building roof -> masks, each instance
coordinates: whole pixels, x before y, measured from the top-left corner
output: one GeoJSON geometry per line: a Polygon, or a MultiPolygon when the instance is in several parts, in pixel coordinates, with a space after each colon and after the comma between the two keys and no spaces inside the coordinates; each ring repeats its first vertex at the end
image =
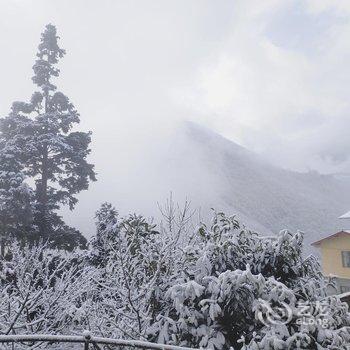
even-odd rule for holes
{"type": "Polygon", "coordinates": [[[336,233],[326,237],[320,240],[316,241],[311,244],[312,246],[316,246],[320,245],[323,241],[336,238],[342,235],[346,235],[350,236],[350,230],[343,230],[336,233]]]}
{"type": "Polygon", "coordinates": [[[350,211],[340,216],[339,219],[350,219],[350,211]]]}
{"type": "Polygon", "coordinates": [[[346,302],[350,307],[350,292],[345,292],[347,293],[338,294],[337,296],[342,302],[346,302]]]}

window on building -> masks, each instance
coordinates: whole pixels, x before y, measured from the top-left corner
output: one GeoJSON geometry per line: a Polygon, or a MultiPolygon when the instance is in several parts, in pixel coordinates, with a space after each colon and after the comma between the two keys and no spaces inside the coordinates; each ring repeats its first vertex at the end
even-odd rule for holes
{"type": "Polygon", "coordinates": [[[340,286],[340,291],[341,293],[345,293],[350,292],[350,286],[340,286]]]}
{"type": "Polygon", "coordinates": [[[350,267],[350,251],[342,251],[342,259],[343,267],[350,267]]]}

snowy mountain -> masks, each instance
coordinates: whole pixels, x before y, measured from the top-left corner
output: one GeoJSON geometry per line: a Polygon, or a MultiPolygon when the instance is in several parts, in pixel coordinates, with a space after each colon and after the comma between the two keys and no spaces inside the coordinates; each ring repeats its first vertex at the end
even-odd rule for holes
{"type": "Polygon", "coordinates": [[[211,207],[229,214],[237,214],[239,218],[247,227],[267,235],[278,232],[283,229],[294,231],[299,229],[305,232],[306,247],[311,249],[310,243],[341,228],[348,221],[336,219],[350,209],[350,179],[347,175],[328,176],[315,173],[299,173],[282,169],[270,164],[264,159],[246,149],[199,125],[187,122],[163,134],[153,134],[146,130],[144,139],[151,139],[152,143],[141,143],[138,138],[133,144],[135,149],[119,147],[111,143],[110,147],[101,146],[100,154],[96,144],[97,154],[95,161],[99,179],[89,190],[82,193],[76,210],[72,212],[66,210],[62,213],[67,221],[89,237],[95,233],[94,214],[100,204],[107,201],[113,203],[122,215],[132,212],[157,217],[157,202],[163,203],[172,190],[175,201],[181,202],[186,198],[191,199],[192,207],[200,209],[202,219],[207,220],[211,215],[211,207]]]}
{"type": "Polygon", "coordinates": [[[272,165],[257,155],[211,131],[191,123],[186,123],[173,143],[169,151],[168,168],[169,173],[179,174],[175,169],[184,169],[182,176],[177,175],[170,182],[176,188],[181,187],[195,202],[202,203],[205,214],[210,207],[230,213],[236,213],[247,226],[265,233],[277,232],[282,229],[299,230],[305,232],[306,249],[311,242],[334,232],[347,222],[336,219],[350,208],[350,178],[346,176],[321,175],[316,172],[300,173],[282,169],[272,165]],[[170,153],[173,149],[177,149],[177,154],[170,153]]]}

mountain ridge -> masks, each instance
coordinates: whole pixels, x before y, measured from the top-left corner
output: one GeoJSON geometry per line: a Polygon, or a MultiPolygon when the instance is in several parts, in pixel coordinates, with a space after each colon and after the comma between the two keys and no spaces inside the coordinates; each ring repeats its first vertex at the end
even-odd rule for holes
{"type": "Polygon", "coordinates": [[[313,171],[304,173],[283,169],[269,163],[256,154],[214,132],[193,123],[186,123],[184,127],[190,142],[200,155],[198,159],[207,159],[202,165],[205,171],[217,178],[217,182],[222,185],[217,188],[219,197],[215,199],[216,205],[231,213],[237,213],[248,226],[269,232],[275,232],[281,229],[298,230],[305,232],[305,241],[308,246],[313,241],[332,233],[341,228],[342,223],[337,218],[350,208],[350,183],[349,179],[338,179],[333,175],[324,175],[313,171]]]}

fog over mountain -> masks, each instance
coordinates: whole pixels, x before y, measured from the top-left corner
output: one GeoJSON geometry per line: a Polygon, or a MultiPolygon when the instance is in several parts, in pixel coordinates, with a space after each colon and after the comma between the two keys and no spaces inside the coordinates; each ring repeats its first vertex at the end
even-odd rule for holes
{"type": "Polygon", "coordinates": [[[266,232],[275,232],[281,229],[300,230],[304,231],[306,235],[305,240],[309,243],[325,235],[333,232],[344,224],[337,219],[341,213],[345,212],[349,206],[350,177],[344,176],[322,175],[315,172],[301,173],[285,170],[272,165],[260,157],[240,146],[216,134],[190,123],[187,133],[199,155],[198,161],[212,174],[215,183],[221,183],[217,188],[217,196],[211,199],[214,206],[222,208],[226,211],[237,214],[251,228],[266,232]]]}
{"type": "MultiPolygon", "coordinates": [[[[93,233],[93,212],[102,201],[109,200],[124,214],[130,211],[138,211],[149,216],[158,217],[157,201],[162,202],[172,193],[175,200],[182,202],[187,198],[192,201],[192,207],[200,210],[201,218],[205,221],[209,216],[211,209],[222,210],[229,214],[236,214],[247,227],[265,234],[275,233],[283,229],[304,231],[307,250],[310,243],[341,228],[346,222],[336,219],[349,208],[350,178],[344,175],[322,175],[316,172],[300,173],[279,168],[258,155],[206,128],[191,122],[183,122],[167,134],[166,138],[158,139],[152,147],[153,150],[144,161],[136,161],[130,166],[130,159],[127,166],[121,161],[119,174],[111,174],[94,185],[90,191],[82,194],[81,201],[74,213],[64,212],[72,223],[88,234],[93,233]],[[119,180],[110,182],[110,176],[119,180]]],[[[118,150],[115,156],[118,160],[118,150]]]]}
{"type": "Polygon", "coordinates": [[[79,202],[76,211],[63,210],[64,217],[88,236],[94,233],[94,213],[102,202],[108,201],[114,204],[122,214],[137,211],[149,216],[157,216],[157,200],[162,203],[172,190],[175,200],[191,199],[194,207],[200,207],[203,217],[213,207],[238,214],[247,225],[265,232],[287,228],[305,230],[309,240],[332,232],[343,223],[335,219],[350,208],[346,178],[296,172],[316,171],[322,174],[350,173],[349,146],[349,63],[350,3],[340,0],[328,1],[308,0],[303,2],[270,0],[266,1],[223,0],[219,6],[213,1],[134,1],[39,0],[33,1],[2,1],[0,44],[4,52],[0,59],[0,116],[8,115],[12,101],[28,101],[33,91],[32,67],[39,36],[45,25],[51,23],[57,26],[60,44],[68,53],[58,65],[61,72],[58,87],[71,98],[81,116],[81,130],[92,130],[92,139],[90,160],[96,167],[98,181],[90,186],[89,190],[79,194],[79,202]],[[191,120],[206,128],[180,125],[182,120],[191,120]],[[226,140],[204,128],[225,136],[226,140]]]}
{"type": "Polygon", "coordinates": [[[184,350],[350,349],[350,209],[350,66],[350,0],[165,0],[0,0],[0,227],[0,349],[61,349],[106,347],[184,350]],[[325,244],[311,244],[329,236],[325,244]]]}

